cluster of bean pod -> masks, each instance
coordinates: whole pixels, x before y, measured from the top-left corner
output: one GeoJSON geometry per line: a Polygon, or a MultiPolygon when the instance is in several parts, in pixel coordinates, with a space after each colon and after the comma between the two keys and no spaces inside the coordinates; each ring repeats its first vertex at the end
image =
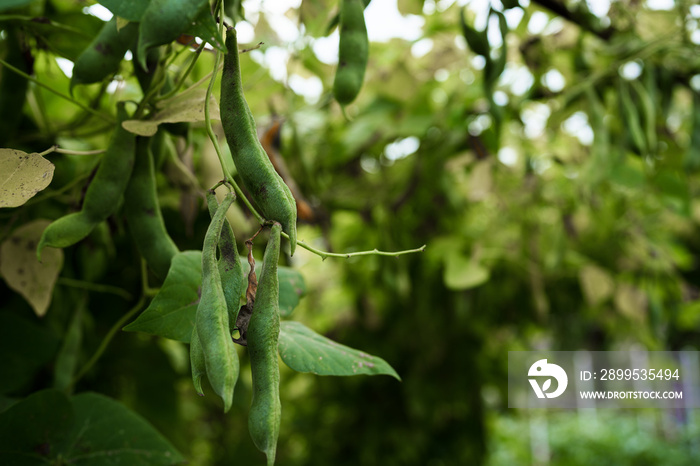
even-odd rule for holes
{"type": "MultiPolygon", "coordinates": [[[[232,404],[235,385],[239,375],[239,359],[233,343],[232,335],[235,330],[244,333],[251,365],[253,398],[249,415],[249,431],[256,446],[267,455],[268,464],[274,464],[281,416],[279,393],[278,339],[280,330],[278,265],[281,241],[281,224],[274,222],[265,252],[259,281],[252,280],[256,292],[247,298],[252,302],[252,314],[245,330],[237,326],[240,300],[246,288],[245,277],[236,248],[235,238],[225,216],[236,197],[230,192],[219,205],[212,190],[206,195],[212,220],[205,236],[202,252],[202,277],[201,296],[197,309],[194,329],[191,338],[190,355],[193,383],[198,394],[203,395],[202,380],[205,374],[213,390],[224,401],[224,411],[228,411],[232,404]],[[217,248],[220,256],[217,261],[217,248]]],[[[254,263],[252,263],[248,289],[254,275],[254,263]]]]}
{"type": "MultiPolygon", "coordinates": [[[[236,197],[230,192],[219,206],[212,190],[207,194],[208,209],[212,218],[202,246],[202,288],[191,339],[190,355],[193,381],[197,392],[203,395],[202,380],[206,376],[215,393],[222,398],[225,412],[230,409],[240,365],[231,334],[238,329],[242,337],[235,341],[248,346],[253,380],[253,396],[249,418],[249,430],[255,445],[267,455],[268,464],[274,464],[281,413],[277,348],[279,335],[279,286],[277,272],[282,230],[289,236],[291,255],[296,247],[296,202],[289,189],[272,165],[257,136],[256,126],[243,92],[235,29],[230,28],[226,40],[227,49],[221,83],[221,122],[242,184],[268,224],[272,225],[259,282],[252,292],[246,292],[246,279],[239,257],[233,232],[226,219],[226,213],[236,197]],[[244,319],[239,319],[239,301],[245,292],[247,299],[244,319]]],[[[125,130],[120,123],[130,118],[123,102],[119,103],[116,126],[105,154],[87,190],[81,210],[58,219],[47,227],[40,241],[37,253],[46,247],[64,248],[80,242],[98,225],[117,212],[124,199],[124,213],[132,236],[140,253],[156,276],[164,278],[178,249],[166,231],[157,198],[153,148],[162,147],[162,130],[151,138],[137,136],[125,130]]],[[[152,84],[159,62],[158,34],[139,31],[138,43],[134,37],[135,23],[118,32],[115,21],[110,21],[76,62],[71,86],[99,82],[116,72],[126,50],[133,49],[136,59],[135,73],[146,95],[152,84]]],[[[186,9],[188,18],[201,10],[202,1],[186,9]]],[[[255,280],[252,266],[250,275],[255,280]]],[[[163,2],[154,0],[151,5],[163,2]]]]}
{"type": "Polygon", "coordinates": [[[220,108],[222,125],[234,162],[244,186],[266,220],[279,222],[289,236],[291,253],[293,256],[296,246],[296,225],[297,217],[296,202],[289,188],[274,168],[257,136],[256,125],[243,92],[235,29],[229,28],[225,42],[228,52],[225,56],[221,82],[221,97],[220,108]]]}
{"type": "Polygon", "coordinates": [[[253,395],[249,416],[249,431],[256,447],[266,454],[268,465],[274,464],[281,417],[281,406],[279,396],[278,340],[280,330],[278,265],[281,243],[281,231],[285,230],[289,236],[292,254],[296,243],[296,203],[289,189],[273,167],[257,136],[256,126],[243,92],[235,29],[229,29],[226,40],[227,53],[225,57],[221,86],[221,122],[240,178],[251,197],[267,220],[272,224],[270,237],[265,252],[259,282],[255,277],[253,260],[249,259],[251,269],[246,282],[239,259],[234,236],[225,218],[225,214],[235,198],[231,192],[218,206],[212,191],[207,195],[212,220],[206,235],[202,252],[202,287],[190,349],[193,380],[196,390],[202,395],[201,378],[206,374],[214,391],[223,399],[225,412],[230,408],[239,367],[236,351],[233,347],[232,331],[238,330],[242,336],[234,341],[247,345],[251,366],[253,395]],[[239,301],[245,292],[246,304],[239,308],[239,301]],[[220,258],[216,259],[217,247],[220,258]]]}
{"type": "Polygon", "coordinates": [[[234,388],[239,372],[239,362],[232,338],[232,324],[238,311],[239,298],[242,292],[243,276],[235,244],[235,240],[226,220],[226,213],[236,197],[230,192],[218,206],[212,192],[208,194],[210,210],[213,214],[210,225],[205,236],[202,252],[202,278],[201,295],[196,314],[195,324],[191,339],[190,355],[194,385],[199,394],[203,395],[201,383],[202,376],[206,374],[212,388],[224,401],[224,410],[228,411],[231,406],[234,388]],[[217,261],[217,249],[221,250],[221,258],[217,261]],[[222,271],[228,279],[222,282],[222,271]],[[224,283],[229,292],[224,293],[224,283]],[[222,229],[225,223],[228,229],[222,229]]]}

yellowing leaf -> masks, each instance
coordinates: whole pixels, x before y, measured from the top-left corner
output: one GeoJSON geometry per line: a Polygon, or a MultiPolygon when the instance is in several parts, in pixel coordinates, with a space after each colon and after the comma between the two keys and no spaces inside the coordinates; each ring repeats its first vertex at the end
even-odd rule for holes
{"type": "MultiPolygon", "coordinates": [[[[154,115],[146,120],[127,120],[122,123],[123,128],[130,132],[142,136],[149,137],[154,135],[157,131],[158,125],[163,123],[196,122],[205,121],[204,105],[205,101],[206,91],[202,89],[197,89],[192,91],[182,93],[161,102],[156,106],[160,109],[154,115]]],[[[210,116],[212,120],[220,120],[219,112],[219,108],[214,96],[210,96],[210,116]]]]}
{"type": "Polygon", "coordinates": [[[594,265],[587,265],[582,267],[579,273],[579,279],[582,290],[588,304],[592,306],[596,306],[610,297],[614,290],[614,280],[606,271],[594,265]]]}
{"type": "Polygon", "coordinates": [[[45,315],[51,300],[53,289],[63,264],[63,250],[55,248],[48,248],[43,252],[41,264],[36,258],[36,247],[43,231],[51,222],[47,220],[39,219],[24,225],[13,232],[0,246],[0,273],[10,288],[22,295],[30,304],[39,317],[45,315]]]}
{"type": "Polygon", "coordinates": [[[30,154],[15,149],[0,149],[0,207],[17,207],[22,205],[29,199],[49,185],[53,177],[54,165],[39,154],[34,153],[30,154]]]}
{"type": "Polygon", "coordinates": [[[491,164],[486,161],[476,163],[470,174],[468,184],[469,193],[468,194],[469,200],[476,202],[484,199],[489,193],[492,187],[492,177],[491,164]]]}
{"type": "Polygon", "coordinates": [[[150,137],[156,134],[159,123],[154,121],[136,120],[128,120],[122,122],[122,127],[126,130],[137,135],[146,137],[150,137]]]}
{"type": "Polygon", "coordinates": [[[643,291],[630,284],[621,284],[615,292],[614,302],[616,307],[621,314],[631,319],[639,321],[644,321],[645,319],[647,306],[647,296],[643,291]]]}
{"type": "Polygon", "coordinates": [[[446,265],[444,272],[444,282],[447,287],[454,290],[462,290],[476,287],[488,281],[490,275],[489,270],[485,268],[473,260],[458,254],[454,253],[447,256],[446,265]]]}

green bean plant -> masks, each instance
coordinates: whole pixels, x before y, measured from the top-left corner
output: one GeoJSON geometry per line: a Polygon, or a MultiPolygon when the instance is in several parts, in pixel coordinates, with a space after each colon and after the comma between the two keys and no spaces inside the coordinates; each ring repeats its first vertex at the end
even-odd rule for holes
{"type": "MultiPolygon", "coordinates": [[[[78,311],[63,344],[61,382],[50,389],[38,391],[6,412],[0,425],[3,434],[24,422],[19,415],[25,411],[48,421],[56,412],[42,409],[45,403],[56,403],[69,412],[68,427],[80,425],[83,405],[87,403],[97,416],[110,409],[119,411],[119,404],[104,397],[74,395],[120,329],[188,343],[192,380],[197,395],[209,393],[202,381],[208,380],[211,390],[222,400],[224,413],[231,409],[240,368],[237,346],[247,348],[252,379],[252,399],[248,418],[249,432],[256,447],[266,455],[268,465],[275,464],[281,417],[279,356],[292,370],[327,375],[383,374],[400,378],[385,360],[333,342],[299,323],[286,320],[306,290],[302,276],[292,268],[279,265],[282,235],[288,239],[290,258],[299,246],[323,258],[368,255],[401,256],[424,248],[396,252],[356,251],[346,254],[321,251],[297,239],[297,203],[276,162],[261,143],[246,96],[233,17],[227,16],[224,2],[153,0],[141,3],[104,1],[114,17],[96,31],[94,37],[77,56],[70,80],[69,95],[37,80],[7,53],[2,76],[3,81],[22,79],[42,87],[83,110],[62,130],[73,135],[85,120],[97,117],[108,123],[98,134],[112,134],[103,155],[93,166],[94,174],[78,178],[85,187],[78,212],[67,213],[42,226],[35,253],[42,267],[49,267],[51,257],[64,257],[62,249],[88,242],[112,242],[115,222],[126,229],[140,257],[141,290],[137,303],[114,323],[83,368],[76,366],[84,324],[78,311]],[[172,237],[162,211],[157,172],[166,164],[181,171],[193,196],[205,199],[211,218],[199,249],[182,248],[172,237]],[[200,189],[196,175],[174,155],[177,138],[185,142],[203,125],[219,161],[220,180],[208,189],[200,189]],[[248,273],[244,270],[228,212],[237,199],[260,227],[246,242],[248,273]],[[115,99],[116,119],[100,99],[108,82],[120,73],[131,73],[138,83],[141,92],[115,99]],[[259,273],[253,253],[255,240],[267,226],[271,229],[259,273]],[[214,70],[195,81],[192,74],[202,54],[214,55],[214,70]],[[230,151],[222,151],[213,123],[219,119],[230,151]],[[101,85],[96,100],[82,103],[87,85],[101,85]],[[214,86],[220,72],[220,105],[216,105],[214,86]],[[217,187],[227,191],[220,204],[215,196],[217,187]],[[191,49],[189,63],[180,56],[191,49]]],[[[362,87],[369,48],[361,0],[343,0],[340,10],[340,60],[333,90],[336,99],[345,106],[354,100],[362,87]]],[[[18,164],[14,179],[21,178],[16,192],[3,191],[3,207],[26,209],[34,203],[30,198],[49,186],[55,167],[43,157],[55,153],[81,157],[86,152],[53,145],[40,154],[2,148],[5,159],[18,164]],[[11,205],[9,195],[23,197],[11,205]]],[[[56,465],[79,460],[85,437],[76,431],[74,445],[60,443],[53,438],[58,432],[53,425],[47,438],[30,431],[15,444],[0,444],[0,463],[17,464],[35,457],[56,465]],[[44,446],[27,450],[28,445],[44,446]]],[[[124,409],[121,415],[150,435],[143,438],[123,438],[121,446],[125,460],[136,448],[163,464],[179,463],[183,457],[141,418],[124,409]]],[[[94,291],[99,286],[77,278],[76,283],[94,291]]],[[[4,32],[24,38],[25,29],[4,32]]],[[[55,176],[63,178],[65,167],[57,167],[55,176]]],[[[106,448],[101,437],[92,448],[106,448]]],[[[61,273],[60,263],[54,265],[53,274],[61,273]]],[[[128,427],[127,422],[111,428],[128,427]]]]}

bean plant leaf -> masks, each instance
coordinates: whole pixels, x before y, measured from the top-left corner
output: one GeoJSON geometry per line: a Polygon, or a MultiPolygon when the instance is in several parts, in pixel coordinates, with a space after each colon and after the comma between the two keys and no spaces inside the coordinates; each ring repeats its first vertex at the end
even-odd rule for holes
{"type": "Polygon", "coordinates": [[[75,424],[71,433],[70,449],[64,455],[69,464],[78,464],[86,466],[99,466],[107,464],[121,464],[133,466],[151,466],[176,464],[184,462],[184,457],[157,431],[145,420],[116,401],[98,393],[83,393],[72,398],[75,415],[75,424]]]}
{"type": "Polygon", "coordinates": [[[45,464],[50,463],[50,458],[55,457],[61,445],[65,445],[69,431],[74,423],[74,413],[70,402],[66,395],[59,391],[51,389],[37,392],[31,395],[23,401],[16,404],[0,415],[0,464],[11,465],[22,465],[45,464]]]}
{"type": "Polygon", "coordinates": [[[398,374],[387,362],[380,358],[340,344],[315,332],[299,322],[291,321],[282,321],[279,338],[279,353],[286,365],[297,372],[308,372],[320,375],[347,376],[364,374],[369,375],[389,375],[401,381],[398,374]]]}
{"type": "Polygon", "coordinates": [[[140,21],[142,16],[150,2],[150,0],[98,0],[98,2],[107,8],[115,15],[128,20],[137,22],[140,21]]]}
{"type": "Polygon", "coordinates": [[[24,225],[13,232],[0,246],[0,273],[10,288],[22,295],[29,303],[39,317],[46,314],[50,303],[54,287],[63,264],[63,249],[49,248],[42,253],[42,263],[36,259],[36,248],[43,231],[52,222],[40,219],[24,225]]]}
{"type": "Polygon", "coordinates": [[[34,153],[30,154],[14,149],[0,149],[0,207],[17,207],[22,205],[29,199],[47,187],[52,181],[55,166],[39,154],[34,153]]]}
{"type": "Polygon", "coordinates": [[[188,33],[197,37],[208,43],[213,47],[225,53],[226,51],[223,39],[219,31],[217,23],[209,10],[205,8],[200,13],[195,22],[187,32],[188,33]]]}
{"type": "Polygon", "coordinates": [[[49,464],[78,464],[83,466],[114,465],[126,464],[135,466],[168,465],[184,462],[184,458],[165,438],[143,419],[119,403],[105,396],[93,393],[85,393],[69,398],[61,391],[50,389],[34,393],[26,399],[14,405],[0,415],[0,464],[44,465],[49,464]]]}
{"type": "Polygon", "coordinates": [[[163,285],[146,310],[142,312],[136,320],[122,329],[126,331],[138,331],[179,341],[189,343],[195,319],[196,310],[200,297],[200,293],[202,270],[201,251],[183,251],[174,256],[169,270],[163,285]]]}
{"type": "MultiPolygon", "coordinates": [[[[204,107],[206,95],[206,90],[202,89],[198,89],[193,92],[182,93],[169,99],[165,100],[158,105],[159,110],[152,116],[145,120],[128,120],[123,122],[122,125],[126,130],[138,135],[148,137],[155,135],[159,125],[163,123],[196,122],[205,121],[204,107]]],[[[219,108],[214,96],[210,96],[210,118],[214,120],[219,120],[219,108]]]]}

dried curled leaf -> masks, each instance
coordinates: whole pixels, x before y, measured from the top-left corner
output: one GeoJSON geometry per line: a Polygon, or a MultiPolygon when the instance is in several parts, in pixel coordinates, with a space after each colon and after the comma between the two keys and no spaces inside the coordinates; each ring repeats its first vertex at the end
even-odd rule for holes
{"type": "MultiPolygon", "coordinates": [[[[142,136],[149,137],[154,135],[157,131],[159,125],[163,123],[196,122],[205,121],[204,105],[205,103],[206,91],[202,89],[198,89],[188,92],[184,92],[157,104],[158,111],[146,120],[127,120],[122,123],[123,128],[130,132],[142,136]]],[[[216,101],[212,95],[210,98],[210,116],[212,120],[219,120],[219,109],[216,101]]]]}

